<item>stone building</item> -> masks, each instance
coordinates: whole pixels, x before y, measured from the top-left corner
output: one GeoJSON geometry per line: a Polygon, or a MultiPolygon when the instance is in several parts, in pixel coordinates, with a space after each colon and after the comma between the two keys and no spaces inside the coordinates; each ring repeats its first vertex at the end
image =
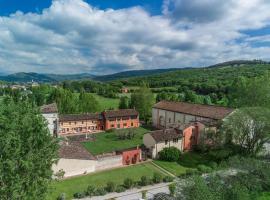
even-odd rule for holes
{"type": "Polygon", "coordinates": [[[57,136],[59,128],[58,123],[59,119],[57,106],[56,103],[54,103],[52,104],[41,106],[40,111],[41,109],[41,113],[45,119],[46,119],[48,124],[48,128],[52,136],[57,136]]]}

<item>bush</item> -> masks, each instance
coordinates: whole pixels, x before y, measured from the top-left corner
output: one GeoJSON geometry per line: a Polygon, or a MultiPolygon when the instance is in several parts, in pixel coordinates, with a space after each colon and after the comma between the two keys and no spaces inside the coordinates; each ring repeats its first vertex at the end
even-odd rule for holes
{"type": "Polygon", "coordinates": [[[196,169],[187,169],[186,171],[186,175],[194,175],[198,174],[198,170],[196,169]]]}
{"type": "Polygon", "coordinates": [[[65,200],[66,199],[66,195],[67,194],[64,193],[60,194],[57,198],[57,200],[65,200]]]}
{"type": "Polygon", "coordinates": [[[107,194],[106,190],[103,188],[98,188],[95,192],[95,196],[103,196],[107,194]]]}
{"type": "Polygon", "coordinates": [[[199,172],[206,173],[210,173],[212,170],[212,168],[205,165],[198,165],[197,168],[199,172]]]}
{"type": "Polygon", "coordinates": [[[91,186],[88,186],[85,193],[87,194],[85,195],[92,197],[90,196],[94,196],[96,190],[95,187],[90,185],[91,186]]]}
{"type": "Polygon", "coordinates": [[[134,184],[133,180],[129,178],[126,178],[124,181],[124,187],[128,189],[132,188],[132,187],[134,184]]]}
{"type": "Polygon", "coordinates": [[[170,148],[165,148],[161,151],[159,153],[159,159],[162,160],[171,162],[175,162],[179,160],[181,154],[180,150],[175,147],[168,147],[170,148]]]}
{"type": "Polygon", "coordinates": [[[173,183],[169,185],[169,187],[170,195],[173,196],[175,195],[176,187],[175,183],[173,183]]]}
{"type": "Polygon", "coordinates": [[[78,192],[74,194],[73,197],[79,199],[84,198],[86,196],[84,192],[78,192]]]}
{"type": "Polygon", "coordinates": [[[212,161],[209,163],[209,166],[214,170],[218,168],[218,164],[216,162],[212,161]]]}
{"type": "Polygon", "coordinates": [[[146,176],[142,176],[140,181],[140,185],[143,186],[149,185],[151,182],[151,180],[146,176]]]}
{"type": "Polygon", "coordinates": [[[147,190],[143,190],[141,193],[142,193],[142,199],[146,199],[147,197],[146,198],[147,190]]]}
{"type": "Polygon", "coordinates": [[[163,182],[172,182],[174,180],[173,177],[169,176],[165,176],[163,179],[163,182]]]}
{"type": "Polygon", "coordinates": [[[153,182],[156,183],[160,183],[162,180],[162,176],[158,173],[154,173],[153,178],[153,182]]]}
{"type": "Polygon", "coordinates": [[[125,187],[124,187],[120,185],[118,186],[117,186],[115,191],[118,193],[124,192],[126,190],[125,187]]]}
{"type": "Polygon", "coordinates": [[[113,182],[108,182],[106,187],[106,191],[109,192],[114,192],[116,189],[116,184],[113,182]]]}

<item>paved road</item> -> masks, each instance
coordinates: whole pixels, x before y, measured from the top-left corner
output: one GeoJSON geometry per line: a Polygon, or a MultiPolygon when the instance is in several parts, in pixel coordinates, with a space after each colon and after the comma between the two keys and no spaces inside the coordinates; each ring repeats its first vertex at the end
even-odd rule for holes
{"type": "Polygon", "coordinates": [[[157,185],[143,187],[139,189],[132,189],[122,193],[111,193],[104,196],[88,198],[83,199],[86,200],[105,200],[109,199],[114,198],[117,200],[140,200],[142,196],[141,191],[146,190],[147,190],[147,198],[152,198],[154,194],[160,193],[162,193],[160,192],[169,194],[169,192],[168,185],[171,183],[163,183],[159,184],[155,184],[157,185]]]}

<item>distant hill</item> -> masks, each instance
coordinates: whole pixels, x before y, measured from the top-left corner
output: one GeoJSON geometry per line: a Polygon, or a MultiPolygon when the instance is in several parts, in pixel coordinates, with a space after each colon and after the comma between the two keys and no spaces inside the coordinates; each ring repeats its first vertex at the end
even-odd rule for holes
{"type": "Polygon", "coordinates": [[[171,68],[167,69],[161,69],[143,70],[134,70],[121,72],[113,74],[101,76],[97,76],[93,79],[99,81],[113,81],[113,80],[129,78],[134,77],[139,77],[144,76],[157,74],[161,74],[166,72],[170,72],[175,71],[180,69],[178,68],[171,68]]]}
{"type": "Polygon", "coordinates": [[[0,80],[4,81],[13,82],[28,82],[32,81],[46,83],[58,82],[66,80],[74,80],[91,79],[95,77],[94,75],[89,74],[85,73],[81,74],[63,75],[53,74],[48,74],[30,73],[21,72],[19,73],[12,74],[5,76],[0,76],[0,80]]]}
{"type": "Polygon", "coordinates": [[[47,83],[60,82],[66,80],[81,80],[88,79],[105,82],[110,81],[124,80],[132,84],[143,81],[148,82],[151,80],[151,82],[162,82],[163,79],[166,82],[171,81],[175,81],[179,82],[180,79],[184,79],[193,77],[196,78],[200,77],[203,78],[207,78],[205,75],[210,73],[211,75],[222,76],[219,78],[231,77],[244,74],[244,75],[251,76],[252,73],[257,73],[262,72],[269,69],[270,62],[267,62],[259,60],[234,60],[205,67],[197,68],[177,68],[161,69],[143,70],[139,70],[125,71],[109,75],[97,76],[87,73],[67,75],[50,74],[28,73],[23,72],[7,75],[0,75],[0,81],[17,82],[27,82],[34,81],[42,83],[47,83]],[[227,68],[225,73],[223,68],[227,68]]]}

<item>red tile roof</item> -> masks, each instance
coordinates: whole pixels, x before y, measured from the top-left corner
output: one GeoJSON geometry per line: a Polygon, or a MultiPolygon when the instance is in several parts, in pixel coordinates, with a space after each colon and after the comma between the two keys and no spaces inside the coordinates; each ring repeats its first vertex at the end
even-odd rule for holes
{"type": "Polygon", "coordinates": [[[64,141],[63,143],[60,147],[59,152],[59,156],[60,158],[71,159],[88,160],[95,160],[95,157],[88,152],[81,144],[82,143],[76,142],[68,142],[68,144],[67,145],[64,141]]]}
{"type": "Polygon", "coordinates": [[[123,109],[119,110],[112,110],[104,111],[103,113],[105,118],[119,117],[132,116],[138,116],[139,113],[134,109],[123,109]]]}
{"type": "Polygon", "coordinates": [[[190,115],[203,117],[212,119],[219,120],[223,119],[232,112],[233,112],[234,109],[226,107],[208,105],[197,104],[182,102],[162,101],[161,101],[153,106],[153,108],[155,108],[165,110],[182,113],[188,114],[190,115]]]}
{"type": "Polygon", "coordinates": [[[56,103],[51,103],[53,104],[44,105],[40,107],[41,113],[45,114],[50,113],[57,113],[58,112],[57,105],[56,103]]]}
{"type": "Polygon", "coordinates": [[[100,119],[101,115],[98,113],[88,113],[84,114],[76,114],[60,115],[59,117],[59,121],[62,122],[74,121],[89,120],[96,120],[100,119]]]}
{"type": "Polygon", "coordinates": [[[160,142],[167,140],[170,140],[182,138],[183,134],[182,136],[182,131],[179,130],[175,128],[171,128],[173,129],[169,129],[159,130],[153,131],[149,133],[154,139],[157,143],[160,142]]]}

